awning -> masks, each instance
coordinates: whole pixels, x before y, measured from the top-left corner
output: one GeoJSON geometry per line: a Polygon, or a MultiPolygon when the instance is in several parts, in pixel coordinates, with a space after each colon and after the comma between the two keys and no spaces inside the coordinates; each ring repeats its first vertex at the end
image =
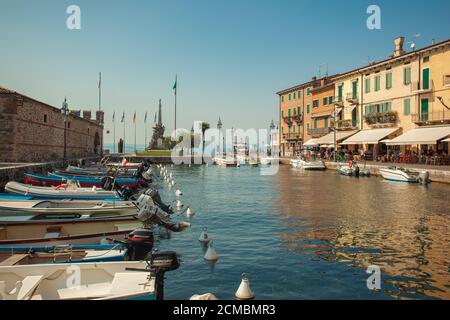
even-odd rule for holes
{"type": "Polygon", "coordinates": [[[316,143],[317,139],[311,139],[307,141],[304,145],[305,146],[317,146],[318,144],[316,143]]]}
{"type": "Polygon", "coordinates": [[[357,145],[374,144],[378,144],[382,139],[399,130],[401,128],[381,128],[377,129],[373,129],[363,130],[357,133],[341,143],[343,145],[357,145]]]}
{"type": "Polygon", "coordinates": [[[450,136],[450,126],[443,126],[439,127],[428,127],[416,128],[409,131],[398,137],[397,137],[386,143],[388,145],[400,145],[433,144],[437,144],[437,141],[450,136]]]}
{"type": "MultiPolygon", "coordinates": [[[[316,143],[320,145],[325,145],[334,144],[334,132],[332,132],[322,137],[317,139],[316,143]]],[[[347,138],[353,135],[359,131],[357,130],[353,130],[351,131],[337,131],[336,134],[336,141],[338,142],[347,138]]]]}
{"type": "Polygon", "coordinates": [[[330,112],[321,112],[323,113],[319,113],[313,114],[312,113],[311,118],[316,118],[327,117],[331,117],[332,115],[332,113],[330,112]]]}

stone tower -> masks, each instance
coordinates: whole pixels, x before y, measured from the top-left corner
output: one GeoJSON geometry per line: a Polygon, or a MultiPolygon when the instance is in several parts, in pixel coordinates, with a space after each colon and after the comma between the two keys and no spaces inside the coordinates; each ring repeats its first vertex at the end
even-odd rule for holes
{"type": "Polygon", "coordinates": [[[153,129],[153,133],[152,138],[150,142],[150,144],[148,148],[150,150],[159,150],[164,149],[163,143],[163,139],[165,128],[163,124],[162,123],[162,108],[161,99],[159,99],[158,121],[154,128],[153,129]]]}

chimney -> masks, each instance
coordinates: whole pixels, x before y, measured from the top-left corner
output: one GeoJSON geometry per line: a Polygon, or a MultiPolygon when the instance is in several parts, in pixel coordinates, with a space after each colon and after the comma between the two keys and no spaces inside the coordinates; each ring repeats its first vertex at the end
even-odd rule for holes
{"type": "Polygon", "coordinates": [[[399,37],[394,40],[395,45],[395,50],[393,56],[393,57],[397,57],[402,55],[406,53],[405,52],[403,49],[404,42],[405,38],[403,37],[399,37]]]}
{"type": "Polygon", "coordinates": [[[83,111],[83,117],[84,119],[91,120],[91,111],[85,111],[87,110],[83,111]]]}

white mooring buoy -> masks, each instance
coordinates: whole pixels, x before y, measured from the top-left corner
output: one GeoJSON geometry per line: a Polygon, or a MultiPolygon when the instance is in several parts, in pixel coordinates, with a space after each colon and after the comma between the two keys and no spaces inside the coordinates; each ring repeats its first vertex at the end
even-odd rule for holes
{"type": "Polygon", "coordinates": [[[189,207],[188,208],[186,212],[186,216],[188,217],[192,217],[194,214],[193,210],[189,207]]]}
{"type": "Polygon", "coordinates": [[[207,229],[208,228],[204,227],[201,234],[200,235],[198,240],[203,243],[207,243],[211,240],[210,239],[207,232],[207,229]]]}
{"type": "Polygon", "coordinates": [[[208,248],[204,256],[204,259],[210,261],[217,261],[218,259],[218,257],[215,249],[214,242],[211,240],[208,245],[208,248]]]}
{"type": "Polygon", "coordinates": [[[239,287],[235,294],[236,298],[240,300],[250,300],[255,298],[255,296],[250,287],[250,285],[247,274],[243,272],[242,277],[242,279],[239,287]]]}
{"type": "Polygon", "coordinates": [[[178,189],[177,189],[175,193],[176,197],[177,195],[178,197],[183,195],[182,191],[178,189]]]}
{"type": "Polygon", "coordinates": [[[207,294],[198,295],[198,294],[191,296],[192,297],[188,300],[218,300],[218,299],[214,294],[210,293],[205,293],[207,294]]]}
{"type": "Polygon", "coordinates": [[[176,204],[177,208],[179,208],[183,207],[183,205],[181,201],[179,200],[178,199],[176,204]]]}
{"type": "Polygon", "coordinates": [[[171,182],[172,187],[173,186],[175,186],[175,181],[173,179],[171,182]]]}

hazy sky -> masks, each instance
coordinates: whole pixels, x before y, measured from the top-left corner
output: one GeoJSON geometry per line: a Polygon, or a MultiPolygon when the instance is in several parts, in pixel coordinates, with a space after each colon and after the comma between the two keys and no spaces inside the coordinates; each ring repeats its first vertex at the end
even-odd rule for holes
{"type": "MultiPolygon", "coordinates": [[[[366,64],[368,59],[379,60],[392,53],[394,37],[403,35],[411,42],[413,34],[421,34],[417,41],[417,48],[429,45],[434,37],[438,42],[450,38],[450,1],[378,1],[349,1],[315,0],[311,1],[239,0],[216,1],[196,0],[126,1],[78,0],[67,1],[57,0],[0,0],[0,85],[28,95],[58,107],[67,95],[70,109],[94,109],[98,108],[98,73],[102,71],[103,107],[106,113],[106,128],[112,130],[111,116],[115,109],[118,122],[123,111],[126,111],[127,143],[135,143],[127,138],[134,136],[132,114],[137,110],[138,144],[144,142],[143,114],[148,111],[148,127],[152,124],[159,97],[163,102],[163,120],[168,130],[173,128],[173,80],[178,73],[178,126],[190,129],[194,120],[204,120],[215,126],[220,115],[225,127],[266,128],[271,120],[279,117],[276,91],[308,80],[319,73],[319,65],[328,64],[329,74],[342,72],[366,64]],[[382,15],[382,30],[370,30],[366,28],[367,8],[371,4],[380,5],[382,15]],[[66,26],[66,8],[73,3],[81,7],[81,30],[68,30],[66,26]]],[[[116,138],[120,137],[123,131],[121,123],[116,124],[116,138]]],[[[105,142],[113,142],[112,134],[105,135],[105,142]]]]}

